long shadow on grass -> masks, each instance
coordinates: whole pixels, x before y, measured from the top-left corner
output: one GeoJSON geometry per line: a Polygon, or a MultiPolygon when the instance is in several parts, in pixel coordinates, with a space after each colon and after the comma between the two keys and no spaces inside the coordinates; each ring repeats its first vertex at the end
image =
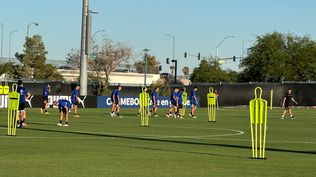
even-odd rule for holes
{"type": "MultiPolygon", "coordinates": [[[[45,132],[52,132],[70,134],[82,135],[91,136],[104,137],[117,138],[135,140],[147,141],[162,142],[168,143],[187,144],[193,145],[210,146],[224,147],[231,148],[249,149],[252,148],[248,146],[236,145],[222,144],[216,143],[212,143],[194,142],[177,140],[173,140],[159,139],[144,137],[126,136],[122,135],[106,134],[101,134],[89,132],[70,131],[60,130],[52,130],[44,129],[32,128],[28,128],[24,130],[33,130],[45,132]]],[[[296,153],[303,154],[316,155],[316,151],[310,151],[290,150],[286,149],[270,148],[266,148],[266,150],[278,152],[296,153]]]]}
{"type": "Polygon", "coordinates": [[[200,152],[184,151],[168,149],[156,148],[142,147],[136,146],[132,146],[130,147],[140,149],[147,150],[158,151],[165,152],[169,152],[184,153],[188,154],[203,155],[215,156],[222,157],[236,158],[241,159],[249,159],[248,157],[240,156],[228,155],[224,155],[212,153],[200,152]]]}

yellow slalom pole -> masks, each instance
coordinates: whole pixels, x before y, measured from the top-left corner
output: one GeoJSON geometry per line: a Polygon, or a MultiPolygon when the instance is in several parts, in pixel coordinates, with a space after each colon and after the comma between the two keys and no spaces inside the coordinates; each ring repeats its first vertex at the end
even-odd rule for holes
{"type": "MultiPolygon", "coordinates": [[[[267,109],[265,109],[264,122],[264,130],[263,145],[263,153],[262,158],[265,158],[265,154],[266,140],[267,126],[267,109]]],[[[267,105],[267,102],[264,100],[265,101],[265,105],[267,105]]]]}
{"type": "Polygon", "coordinates": [[[274,93],[273,88],[270,92],[270,110],[274,109],[273,108],[273,91],[274,93]]]}
{"type": "Polygon", "coordinates": [[[253,110],[254,106],[254,102],[252,99],[250,102],[250,122],[251,134],[252,150],[252,155],[253,159],[255,156],[254,141],[254,134],[252,133],[254,133],[253,129],[255,116],[254,118],[254,108],[253,110]]]}

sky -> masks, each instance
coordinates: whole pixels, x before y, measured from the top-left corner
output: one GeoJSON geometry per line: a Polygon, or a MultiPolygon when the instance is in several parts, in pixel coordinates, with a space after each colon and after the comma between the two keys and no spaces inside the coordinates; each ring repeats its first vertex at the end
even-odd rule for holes
{"type": "MultiPolygon", "coordinates": [[[[254,42],[256,36],[276,31],[283,33],[292,33],[298,35],[309,35],[314,41],[316,37],[316,25],[315,21],[316,11],[316,0],[310,0],[193,0],[90,0],[90,9],[100,13],[93,15],[93,32],[104,29],[106,33],[99,33],[94,37],[98,43],[105,37],[117,41],[127,43],[133,50],[136,56],[141,56],[144,48],[150,49],[149,54],[156,56],[163,65],[163,72],[169,72],[169,67],[165,63],[165,58],[172,58],[172,39],[163,34],[170,34],[175,36],[176,50],[175,55],[178,62],[178,73],[182,74],[181,69],[185,66],[189,66],[192,72],[194,67],[198,66],[199,62],[195,57],[184,59],[184,51],[196,56],[199,51],[202,56],[216,55],[216,47],[224,37],[231,35],[235,36],[225,40],[219,48],[219,57],[241,56],[243,48],[249,48],[254,42]]],[[[8,57],[9,32],[17,30],[12,36],[11,53],[22,52],[28,24],[34,21],[39,23],[39,27],[32,25],[30,29],[30,35],[41,34],[48,52],[47,59],[52,60],[65,60],[67,54],[73,49],[80,49],[82,10],[82,0],[0,0],[0,23],[4,24],[4,39],[3,56],[8,57]]],[[[226,69],[239,70],[239,62],[230,61],[222,65],[226,69]]]]}

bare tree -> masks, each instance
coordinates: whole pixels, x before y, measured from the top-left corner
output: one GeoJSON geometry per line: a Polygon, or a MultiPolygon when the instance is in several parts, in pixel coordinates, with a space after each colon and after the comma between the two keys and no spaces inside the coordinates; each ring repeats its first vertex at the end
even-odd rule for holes
{"type": "Polygon", "coordinates": [[[66,58],[66,62],[69,68],[74,69],[79,69],[80,67],[80,51],[78,50],[72,49],[70,53],[67,54],[66,58]]]}
{"type": "Polygon", "coordinates": [[[103,89],[106,90],[109,83],[109,78],[110,74],[117,66],[123,62],[127,61],[132,55],[132,50],[130,47],[123,43],[119,42],[113,42],[113,41],[109,39],[105,39],[100,45],[95,52],[95,57],[93,60],[89,60],[89,69],[95,72],[95,81],[102,86],[103,89]],[[101,72],[103,72],[105,76],[104,82],[103,80],[102,82],[101,76],[101,72]]]}

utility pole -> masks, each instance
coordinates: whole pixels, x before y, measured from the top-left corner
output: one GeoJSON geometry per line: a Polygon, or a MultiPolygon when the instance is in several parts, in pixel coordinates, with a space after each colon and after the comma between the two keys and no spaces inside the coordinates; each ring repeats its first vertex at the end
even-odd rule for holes
{"type": "Polygon", "coordinates": [[[0,55],[2,59],[3,57],[3,33],[4,31],[3,30],[4,26],[3,28],[4,24],[2,23],[0,23],[1,27],[1,55],[0,55]]]}
{"type": "Polygon", "coordinates": [[[147,67],[148,61],[147,63],[149,49],[145,48],[147,49],[143,49],[143,50],[145,53],[144,60],[145,60],[144,75],[144,86],[146,87],[147,82],[146,84],[147,76],[147,67]]]}
{"type": "Polygon", "coordinates": [[[82,18],[81,37],[81,42],[80,61],[80,95],[85,96],[87,95],[87,57],[88,51],[86,51],[87,39],[87,33],[86,35],[87,27],[87,19],[89,19],[88,15],[89,11],[89,0],[83,0],[82,14],[82,18]]]}

